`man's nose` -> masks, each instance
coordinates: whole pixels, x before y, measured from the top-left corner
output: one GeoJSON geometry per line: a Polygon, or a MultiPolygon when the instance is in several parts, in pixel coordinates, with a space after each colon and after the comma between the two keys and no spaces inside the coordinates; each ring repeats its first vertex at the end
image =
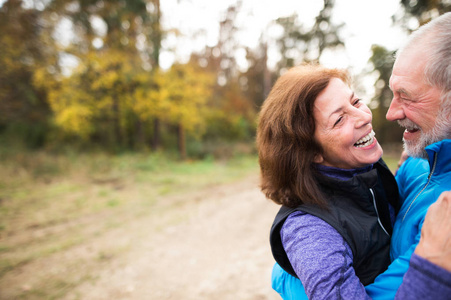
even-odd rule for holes
{"type": "Polygon", "coordinates": [[[405,117],[404,111],[399,100],[395,97],[393,97],[389,108],[386,115],[386,119],[390,121],[395,121],[404,119],[405,117]]]}

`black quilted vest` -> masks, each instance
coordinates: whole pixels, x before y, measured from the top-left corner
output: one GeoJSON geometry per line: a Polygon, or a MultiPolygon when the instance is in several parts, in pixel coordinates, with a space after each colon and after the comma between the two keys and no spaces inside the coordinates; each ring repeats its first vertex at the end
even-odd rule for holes
{"type": "Polygon", "coordinates": [[[399,209],[399,198],[397,185],[392,173],[381,159],[371,171],[354,176],[351,180],[344,181],[324,176],[317,178],[321,189],[324,193],[328,202],[328,211],[311,205],[301,205],[295,209],[282,206],[275,218],[270,234],[271,249],[275,259],[283,269],[292,275],[297,277],[289,261],[282,244],[280,234],[281,227],[289,215],[296,211],[302,211],[318,217],[332,226],[341,234],[352,250],[353,256],[353,265],[356,274],[364,285],[372,283],[377,275],[385,271],[390,262],[389,251],[392,228],[389,215],[388,202],[395,208],[396,214],[399,209]]]}

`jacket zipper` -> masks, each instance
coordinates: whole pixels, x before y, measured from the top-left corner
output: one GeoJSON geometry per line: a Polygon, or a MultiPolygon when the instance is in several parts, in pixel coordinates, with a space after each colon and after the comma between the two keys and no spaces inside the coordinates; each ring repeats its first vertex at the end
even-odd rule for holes
{"type": "Polygon", "coordinates": [[[417,199],[420,195],[426,188],[429,184],[432,176],[435,170],[436,165],[437,161],[437,153],[434,153],[434,157],[433,166],[428,176],[428,178],[427,182],[420,192],[418,193],[414,199],[410,204],[403,217],[402,221],[404,221],[404,220],[406,216],[413,204],[417,199]]]}
{"type": "Polygon", "coordinates": [[[385,228],[382,223],[379,217],[379,215],[377,207],[374,193],[372,189],[371,188],[369,189],[372,195],[373,201],[373,205],[375,209],[377,216],[378,222],[381,227],[388,236],[390,237],[390,235],[385,228]]]}

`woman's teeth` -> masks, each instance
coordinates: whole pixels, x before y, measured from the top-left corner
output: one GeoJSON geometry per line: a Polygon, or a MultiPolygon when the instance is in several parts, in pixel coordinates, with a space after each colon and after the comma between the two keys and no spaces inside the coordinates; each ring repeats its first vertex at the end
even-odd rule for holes
{"type": "Polygon", "coordinates": [[[357,141],[354,145],[356,147],[365,147],[370,145],[373,143],[375,134],[374,131],[371,131],[369,134],[362,138],[357,141]]]}

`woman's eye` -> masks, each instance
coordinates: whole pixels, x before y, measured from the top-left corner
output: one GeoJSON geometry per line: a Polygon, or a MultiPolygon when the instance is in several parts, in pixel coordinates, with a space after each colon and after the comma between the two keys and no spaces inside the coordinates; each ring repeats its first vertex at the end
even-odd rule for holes
{"type": "Polygon", "coordinates": [[[353,104],[354,106],[358,105],[361,101],[361,99],[356,99],[353,104]]]}
{"type": "Polygon", "coordinates": [[[342,121],[343,117],[341,115],[336,121],[333,126],[335,127],[337,125],[342,121]]]}

